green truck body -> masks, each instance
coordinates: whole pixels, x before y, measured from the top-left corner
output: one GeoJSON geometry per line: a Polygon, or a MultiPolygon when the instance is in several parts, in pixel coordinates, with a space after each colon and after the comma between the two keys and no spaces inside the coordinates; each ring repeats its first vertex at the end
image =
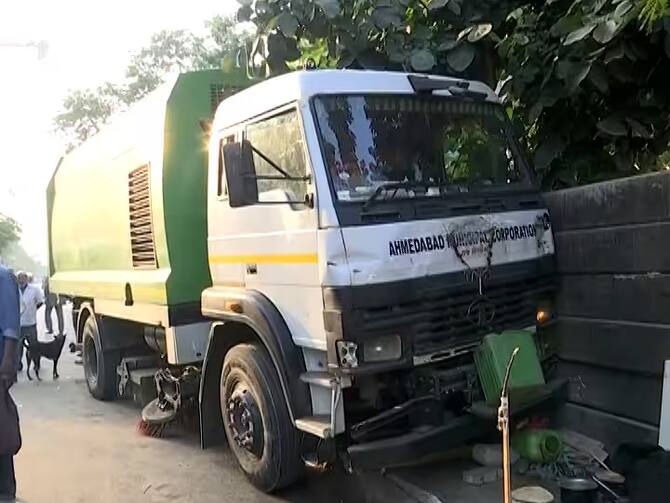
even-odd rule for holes
{"type": "Polygon", "coordinates": [[[171,79],[100,133],[62,159],[49,185],[47,200],[49,233],[51,288],[56,293],[83,298],[131,301],[138,304],[152,304],[171,307],[199,303],[201,293],[211,282],[207,258],[206,182],[207,178],[207,137],[202,127],[210,121],[221,99],[249,83],[245,76],[215,70],[186,73],[171,79]]]}

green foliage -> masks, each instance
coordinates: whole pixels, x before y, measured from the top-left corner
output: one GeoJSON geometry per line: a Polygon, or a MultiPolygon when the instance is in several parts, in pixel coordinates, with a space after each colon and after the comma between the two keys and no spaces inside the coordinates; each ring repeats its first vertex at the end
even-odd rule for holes
{"type": "Polygon", "coordinates": [[[670,0],[500,0],[239,0],[237,19],[216,18],[207,23],[211,34],[203,40],[186,32],[162,32],[132,58],[125,81],[91,90],[76,91],[66,98],[63,112],[55,120],[57,128],[68,135],[74,145],[96,131],[112,112],[123,108],[156,87],[170,71],[194,68],[217,67],[241,63],[241,52],[253,71],[262,76],[290,71],[311,60],[319,67],[342,67],[430,72],[483,80],[497,86],[547,189],[665,168],[670,139],[670,0]],[[250,20],[257,28],[253,37],[236,25],[250,20]]]}
{"type": "Polygon", "coordinates": [[[31,273],[37,278],[44,277],[47,273],[47,267],[41,262],[28,254],[18,241],[9,244],[2,254],[2,258],[4,263],[15,271],[27,271],[31,273]]]}
{"type": "Polygon", "coordinates": [[[132,57],[126,71],[126,82],[120,93],[121,99],[127,104],[137,101],[160,85],[167,74],[183,72],[188,69],[196,69],[202,67],[206,58],[206,52],[203,39],[183,30],[170,31],[164,30],[151,36],[149,45],[143,48],[132,57]]]}
{"type": "Polygon", "coordinates": [[[114,111],[118,109],[121,103],[119,95],[120,91],[112,84],[108,83],[95,89],[72,90],[63,101],[63,111],[54,118],[54,127],[65,135],[69,150],[92,135],[98,132],[101,125],[105,123],[114,111]]]}
{"type": "Polygon", "coordinates": [[[13,218],[0,214],[0,254],[4,252],[7,248],[9,246],[19,240],[21,232],[20,226],[13,218]]]}
{"type": "Polygon", "coordinates": [[[517,10],[511,20],[515,25],[498,46],[504,66],[500,76],[507,81],[504,87],[513,116],[524,127],[526,144],[534,153],[535,166],[548,188],[568,186],[657,169],[659,155],[668,150],[670,135],[668,120],[670,109],[670,53],[664,45],[670,36],[670,25],[655,24],[650,33],[641,32],[637,21],[641,6],[628,0],[554,1],[540,7],[530,4],[517,10]]]}
{"type": "Polygon", "coordinates": [[[209,39],[205,39],[204,44],[205,51],[200,58],[200,66],[207,68],[223,68],[227,70],[243,63],[243,55],[247,50],[247,46],[250,45],[253,36],[251,31],[247,28],[240,26],[234,18],[229,17],[216,16],[205,23],[210,35],[209,39]]]}
{"type": "MultiPolygon", "coordinates": [[[[241,0],[237,19],[252,22],[258,27],[258,37],[255,45],[254,62],[261,57],[263,64],[259,72],[273,74],[288,71],[296,60],[305,60],[313,56],[301,51],[306,41],[308,47],[319,46],[317,65],[374,69],[378,68],[397,69],[469,75],[483,74],[492,69],[493,44],[500,39],[495,30],[504,23],[507,13],[520,1],[460,0],[257,0],[241,0]]],[[[493,74],[489,71],[488,80],[493,81],[493,74]]]]}
{"type": "Polygon", "coordinates": [[[548,0],[544,2],[519,1],[449,0],[242,0],[237,19],[253,21],[258,31],[255,58],[263,57],[265,73],[282,73],[310,57],[320,66],[397,69],[463,76],[498,84],[498,90],[506,99],[507,106],[547,188],[561,187],[652,170],[668,164],[660,161],[660,154],[669,151],[670,131],[670,14],[667,0],[548,0]]]}
{"type": "Polygon", "coordinates": [[[670,170],[670,149],[662,154],[658,157],[657,165],[657,169],[662,170],[670,170]]]}
{"type": "Polygon", "coordinates": [[[44,275],[46,271],[46,267],[38,261],[28,255],[19,242],[21,234],[21,226],[12,218],[0,213],[0,263],[7,265],[16,271],[24,270],[29,271],[38,277],[44,275]]]}
{"type": "Polygon", "coordinates": [[[126,70],[125,79],[118,83],[106,83],[94,89],[84,89],[71,91],[63,101],[63,111],[54,118],[54,128],[65,137],[69,150],[99,131],[113,113],[120,111],[152,91],[163,82],[169,74],[195,69],[216,68],[228,68],[234,66],[241,50],[245,48],[250,36],[248,32],[239,28],[233,19],[217,16],[206,23],[209,35],[203,38],[183,30],[168,31],[164,30],[153,35],[148,45],[132,56],[126,70]]]}
{"type": "Polygon", "coordinates": [[[648,32],[652,31],[655,23],[670,16],[670,0],[643,0],[639,17],[642,26],[646,28],[648,32]]]}

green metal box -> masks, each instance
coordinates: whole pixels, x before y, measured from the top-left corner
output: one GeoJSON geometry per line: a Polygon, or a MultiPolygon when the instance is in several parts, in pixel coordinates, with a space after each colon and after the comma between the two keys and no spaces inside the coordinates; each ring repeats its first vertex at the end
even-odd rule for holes
{"type": "Polygon", "coordinates": [[[475,352],[475,362],[480,381],[487,403],[492,404],[498,401],[507,364],[515,347],[519,347],[519,351],[516,357],[511,371],[509,385],[510,390],[517,390],[544,385],[545,382],[532,333],[524,330],[511,330],[496,334],[490,334],[484,337],[482,342],[475,352]]]}
{"type": "Polygon", "coordinates": [[[176,75],[116,118],[100,132],[65,156],[54,173],[47,190],[50,285],[53,292],[73,297],[102,300],[126,307],[125,312],[135,320],[156,325],[156,308],[189,313],[199,309],[201,291],[211,284],[207,252],[207,152],[208,136],[203,126],[211,121],[220,100],[251,83],[243,71],[204,70],[176,75]]]}

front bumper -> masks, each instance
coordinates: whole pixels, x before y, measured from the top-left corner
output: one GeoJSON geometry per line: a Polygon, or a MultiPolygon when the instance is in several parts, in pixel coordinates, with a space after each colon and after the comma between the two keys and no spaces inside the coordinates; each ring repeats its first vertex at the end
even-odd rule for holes
{"type": "MultiPolygon", "coordinates": [[[[419,464],[435,459],[450,449],[462,446],[496,429],[497,421],[497,407],[477,403],[472,406],[470,414],[458,417],[441,426],[424,428],[394,437],[351,445],[347,450],[352,469],[356,471],[372,470],[419,464]]],[[[567,380],[557,379],[524,395],[521,403],[514,395],[510,396],[510,415],[516,418],[541,410],[544,414],[551,407],[559,403],[564,396],[567,388],[567,380]]]]}
{"type": "Polygon", "coordinates": [[[536,259],[493,266],[486,282],[485,294],[496,317],[487,324],[474,323],[469,312],[473,301],[480,297],[478,287],[461,271],[389,282],[343,287],[327,287],[323,288],[324,310],[324,324],[326,331],[329,369],[335,373],[349,375],[376,374],[392,370],[412,367],[417,360],[427,364],[436,355],[440,358],[454,349],[478,344],[485,334],[535,325],[537,307],[552,297],[555,287],[554,264],[552,255],[536,259]],[[362,348],[369,337],[396,335],[402,338],[402,356],[396,360],[381,362],[366,362],[359,350],[357,368],[342,367],[338,357],[337,341],[352,341],[362,348]]]}

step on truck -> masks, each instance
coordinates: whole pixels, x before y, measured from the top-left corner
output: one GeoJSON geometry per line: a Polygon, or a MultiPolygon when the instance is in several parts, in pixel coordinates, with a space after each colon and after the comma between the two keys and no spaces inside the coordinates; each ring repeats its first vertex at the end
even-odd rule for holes
{"type": "MultiPolygon", "coordinates": [[[[129,394],[147,404],[142,416],[149,422],[169,421],[190,403],[196,406],[203,448],[226,441],[250,482],[270,492],[296,480],[307,466],[343,461],[349,470],[375,469],[417,462],[496,429],[495,384],[495,369],[476,357],[484,339],[526,330],[533,338],[550,319],[554,283],[554,250],[551,222],[533,173],[512,135],[506,113],[492,89],[479,82],[443,77],[378,71],[320,70],[294,72],[252,84],[242,77],[217,71],[188,72],[172,79],[61,160],[47,188],[51,290],[72,300],[77,342],[82,345],[85,381],[92,396],[105,401],[129,394]]],[[[552,380],[511,402],[515,413],[557,394],[552,380]]]]}

